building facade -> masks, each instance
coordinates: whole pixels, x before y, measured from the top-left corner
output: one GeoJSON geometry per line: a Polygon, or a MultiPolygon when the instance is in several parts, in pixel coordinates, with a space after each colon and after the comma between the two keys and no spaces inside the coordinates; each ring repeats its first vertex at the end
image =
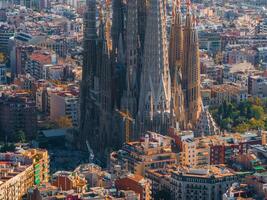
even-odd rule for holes
{"type": "Polygon", "coordinates": [[[191,13],[190,0],[187,3],[187,9],[186,20],[184,30],[183,51],[182,78],[183,76],[182,84],[182,88],[184,92],[184,103],[185,101],[184,107],[186,115],[186,120],[188,128],[194,127],[200,115],[201,111],[201,106],[200,83],[200,70],[199,49],[198,36],[195,23],[195,17],[191,13]]]}
{"type": "Polygon", "coordinates": [[[144,63],[142,68],[141,79],[141,84],[138,113],[138,121],[140,128],[142,134],[147,130],[155,131],[157,132],[166,133],[168,128],[170,124],[170,113],[171,91],[171,82],[169,68],[168,51],[167,46],[166,23],[166,15],[165,7],[162,1],[156,0],[151,0],[148,12],[147,21],[144,50],[144,58],[143,56],[144,63]]]}
{"type": "Polygon", "coordinates": [[[152,182],[152,191],[156,191],[158,189],[167,193],[169,193],[170,199],[177,200],[199,199],[204,200],[220,200],[225,191],[235,182],[238,180],[237,175],[224,166],[210,166],[198,168],[193,168],[177,166],[171,166],[166,169],[154,169],[148,170],[146,175],[152,182]]]}
{"type": "Polygon", "coordinates": [[[26,138],[35,138],[37,131],[37,115],[35,102],[28,92],[22,91],[23,92],[18,91],[13,93],[4,95],[0,98],[0,108],[1,112],[6,114],[0,116],[0,121],[1,133],[2,137],[7,137],[8,140],[16,140],[16,134],[20,131],[24,131],[26,138]]]}
{"type": "Polygon", "coordinates": [[[171,152],[171,143],[172,139],[166,136],[161,135],[156,133],[150,132],[150,135],[146,135],[145,138],[140,141],[134,142],[130,142],[123,145],[122,149],[116,152],[112,152],[110,155],[110,167],[115,170],[116,165],[120,165],[121,169],[125,169],[130,171],[131,173],[144,176],[146,169],[153,168],[160,168],[165,166],[169,164],[175,164],[178,160],[178,154],[171,152]]]}
{"type": "Polygon", "coordinates": [[[173,12],[173,19],[171,27],[170,39],[169,50],[169,63],[171,82],[171,96],[172,94],[171,101],[171,109],[172,115],[171,113],[172,121],[172,126],[176,126],[176,124],[179,124],[179,128],[184,128],[185,126],[184,96],[182,88],[182,76],[181,71],[182,67],[183,47],[183,34],[182,17],[180,5],[180,0],[176,0],[174,5],[173,12]]]}
{"type": "Polygon", "coordinates": [[[72,122],[72,126],[77,127],[78,125],[78,114],[79,104],[78,106],[79,99],[78,95],[74,94],[69,93],[71,92],[67,92],[61,91],[63,92],[52,93],[50,99],[50,118],[52,121],[56,121],[61,117],[68,117],[71,121],[72,122]]]}

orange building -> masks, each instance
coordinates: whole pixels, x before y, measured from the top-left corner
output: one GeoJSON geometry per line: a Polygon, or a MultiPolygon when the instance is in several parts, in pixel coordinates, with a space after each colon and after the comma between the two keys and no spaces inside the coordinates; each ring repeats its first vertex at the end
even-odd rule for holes
{"type": "Polygon", "coordinates": [[[85,192],[87,182],[86,182],[85,178],[78,176],[77,173],[70,172],[66,171],[57,171],[52,177],[52,185],[62,189],[64,191],[72,190],[72,189],[79,193],[84,192],[85,192]]]}
{"type": "Polygon", "coordinates": [[[138,175],[131,175],[126,177],[118,179],[115,182],[115,187],[119,190],[131,190],[140,195],[140,200],[150,200],[151,198],[151,185],[149,181],[142,176],[138,175]]]}

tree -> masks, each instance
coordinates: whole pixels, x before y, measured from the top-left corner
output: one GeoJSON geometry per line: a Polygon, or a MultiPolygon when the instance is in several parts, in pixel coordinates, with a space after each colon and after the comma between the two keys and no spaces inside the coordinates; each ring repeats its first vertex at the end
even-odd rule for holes
{"type": "Polygon", "coordinates": [[[246,123],[248,121],[246,117],[244,116],[239,115],[241,116],[237,116],[234,121],[234,126],[236,126],[240,124],[246,123]]]}
{"type": "Polygon", "coordinates": [[[245,102],[241,102],[238,107],[240,114],[241,115],[245,116],[246,114],[247,108],[247,104],[245,102]]]}
{"type": "Polygon", "coordinates": [[[240,132],[244,132],[252,129],[253,130],[260,128],[263,129],[267,129],[267,100],[262,100],[258,98],[250,98],[249,100],[240,102],[239,104],[235,103],[231,103],[223,102],[223,104],[218,107],[213,107],[211,113],[219,126],[220,126],[222,130],[235,131],[240,132]]]}
{"type": "Polygon", "coordinates": [[[230,103],[229,102],[227,109],[227,117],[232,117],[233,113],[233,105],[230,103]]]}
{"type": "Polygon", "coordinates": [[[258,97],[252,97],[254,98],[250,98],[249,101],[252,105],[261,106],[263,105],[263,101],[258,97]]]}
{"type": "Polygon", "coordinates": [[[222,129],[226,130],[230,130],[230,129],[232,125],[231,125],[233,121],[232,120],[232,119],[228,117],[228,118],[223,119],[221,125],[222,129]]]}
{"type": "Polygon", "coordinates": [[[259,120],[260,119],[262,119],[264,114],[264,110],[261,106],[253,105],[251,109],[253,114],[253,118],[254,117],[259,120]]]}
{"type": "Polygon", "coordinates": [[[61,116],[63,117],[59,117],[56,121],[57,124],[59,128],[71,128],[72,126],[72,121],[69,117],[65,116],[61,116]]]}
{"type": "Polygon", "coordinates": [[[224,107],[222,106],[220,106],[218,110],[218,114],[221,115],[224,113],[224,107]]]}
{"type": "Polygon", "coordinates": [[[234,131],[241,133],[243,133],[249,130],[249,124],[245,123],[244,123],[237,125],[234,129],[234,131]]]}
{"type": "Polygon", "coordinates": [[[265,124],[263,120],[258,120],[254,118],[253,118],[249,121],[250,129],[252,129],[256,130],[260,128],[260,129],[264,129],[264,126],[265,124]]]}
{"type": "Polygon", "coordinates": [[[246,117],[249,119],[251,119],[253,116],[253,114],[251,106],[248,106],[247,109],[246,117]]]}
{"type": "Polygon", "coordinates": [[[222,114],[225,119],[227,116],[227,112],[228,106],[226,101],[224,101],[222,105],[222,110],[223,110],[222,114]]]}

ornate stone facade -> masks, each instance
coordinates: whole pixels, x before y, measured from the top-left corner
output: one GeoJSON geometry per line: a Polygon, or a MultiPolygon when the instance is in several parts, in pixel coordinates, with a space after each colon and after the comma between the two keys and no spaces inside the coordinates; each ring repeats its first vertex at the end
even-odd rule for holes
{"type": "Polygon", "coordinates": [[[170,39],[169,50],[169,61],[171,81],[172,97],[171,105],[172,117],[172,126],[177,127],[179,124],[179,128],[184,128],[185,126],[184,100],[184,97],[181,85],[182,81],[182,77],[181,70],[182,66],[183,46],[183,31],[182,18],[180,4],[180,0],[175,0],[177,1],[173,1],[173,14],[172,12],[173,19],[171,27],[170,39]]]}
{"type": "Polygon", "coordinates": [[[182,88],[184,92],[184,102],[185,102],[184,106],[187,124],[187,128],[194,128],[201,112],[201,106],[200,83],[200,69],[199,50],[198,35],[196,29],[195,21],[195,17],[191,13],[190,0],[187,0],[187,9],[186,20],[184,30],[183,48],[182,71],[182,88]]]}
{"type": "Polygon", "coordinates": [[[144,49],[143,66],[141,76],[141,88],[140,92],[138,116],[139,120],[140,132],[142,133],[147,130],[156,131],[162,133],[166,133],[169,127],[170,123],[170,113],[171,91],[171,83],[169,71],[168,50],[167,45],[165,8],[162,1],[158,0],[151,0],[148,12],[145,39],[144,49]]]}

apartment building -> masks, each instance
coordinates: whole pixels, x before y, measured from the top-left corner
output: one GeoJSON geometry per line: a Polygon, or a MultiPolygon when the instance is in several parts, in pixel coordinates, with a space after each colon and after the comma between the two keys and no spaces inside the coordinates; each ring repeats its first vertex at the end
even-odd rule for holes
{"type": "Polygon", "coordinates": [[[111,168],[116,168],[115,165],[121,165],[122,169],[126,169],[136,175],[140,175],[144,176],[146,169],[153,168],[163,168],[169,164],[177,163],[178,159],[178,154],[172,152],[172,140],[170,137],[161,135],[157,133],[152,132],[148,132],[145,137],[140,139],[139,141],[126,143],[123,145],[122,149],[116,152],[112,152],[110,155],[110,164],[111,168]]]}
{"type": "Polygon", "coordinates": [[[222,199],[222,196],[232,184],[238,180],[237,176],[234,172],[227,168],[223,165],[211,166],[209,165],[201,167],[195,167],[195,168],[180,166],[170,166],[166,169],[153,169],[147,170],[146,176],[152,181],[152,191],[157,191],[154,189],[159,189],[164,190],[170,193],[170,198],[174,200],[186,200],[190,199],[209,200],[218,200],[222,199]]]}
{"type": "Polygon", "coordinates": [[[73,126],[78,126],[78,112],[79,106],[78,101],[79,103],[79,98],[78,94],[75,94],[67,91],[63,91],[61,92],[56,92],[51,94],[50,99],[50,118],[52,121],[56,121],[57,120],[61,117],[67,117],[72,120],[71,121],[73,126]]]}

